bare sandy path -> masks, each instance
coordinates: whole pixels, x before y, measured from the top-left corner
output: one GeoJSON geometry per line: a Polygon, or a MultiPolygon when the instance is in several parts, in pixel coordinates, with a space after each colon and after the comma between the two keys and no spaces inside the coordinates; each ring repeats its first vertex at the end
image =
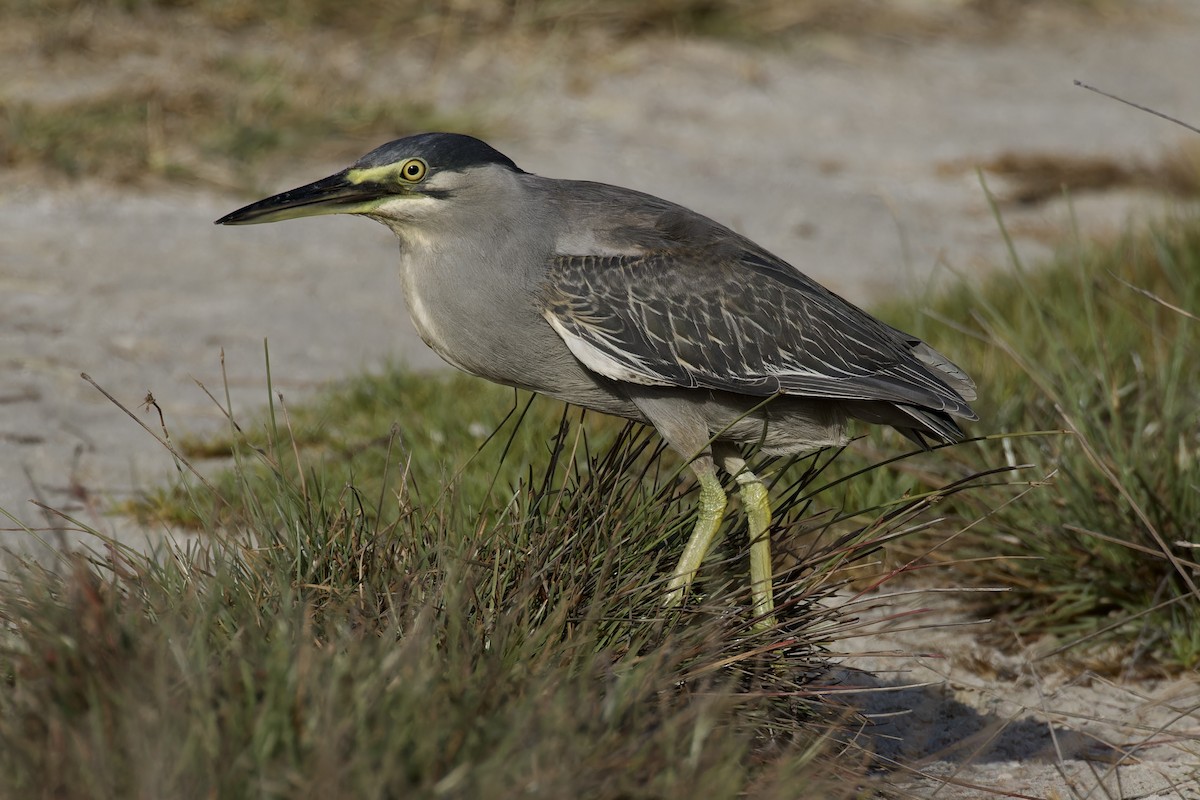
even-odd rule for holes
{"type": "MultiPolygon", "coordinates": [[[[507,134],[492,142],[531,172],[620,183],[682,202],[741,230],[854,301],[867,303],[944,280],[949,269],[967,275],[1004,260],[1003,244],[970,165],[1008,151],[1151,159],[1186,136],[1181,130],[1071,86],[1077,77],[1195,122],[1200,119],[1200,4],[1164,2],[1164,21],[1120,30],[1029,32],[1013,40],[754,52],[719,43],[645,43],[622,49],[586,67],[525,58],[481,66],[477,58],[440,68],[446,102],[469,101],[507,134]]],[[[119,497],[162,481],[172,468],[168,454],[78,376],[86,371],[132,409],[151,390],[175,432],[218,427],[222,417],[191,380],[220,388],[219,352],[224,349],[236,408],[244,413],[266,402],[262,342],[269,338],[274,382],[290,400],[327,381],[396,359],[421,368],[440,365],[412,333],[395,276],[395,247],[388,232],[366,221],[330,218],[235,230],[215,228],[210,221],[249,199],[184,189],[137,193],[89,183],[46,190],[24,175],[0,183],[0,506],[34,527],[45,523],[28,499],[34,496],[136,539],[146,535],[96,515],[93,501],[119,497]]],[[[1195,787],[1196,751],[1174,746],[1141,753],[1105,786],[1125,785],[1108,796],[1080,777],[1080,797],[1200,797],[1195,787]]],[[[1072,796],[1055,760],[1024,752],[974,763],[936,762],[933,767],[979,783],[1003,783],[1032,797],[1072,796]]],[[[969,699],[962,660],[943,661],[941,694],[993,721],[1049,713],[1030,698],[1040,684],[1011,676],[969,699]]],[[[1078,197],[1074,211],[1084,231],[1117,230],[1129,214],[1156,215],[1164,201],[1130,192],[1078,197]]],[[[1068,230],[1062,202],[1005,212],[1022,252],[1035,259],[1068,230]]],[[[1065,713],[1133,714],[1131,702],[1111,710],[1096,703],[1121,693],[1103,689],[1076,699],[1065,713]]],[[[340,164],[298,163],[277,181],[280,190],[320,177],[340,164]]],[[[920,707],[935,730],[954,729],[949,701],[920,707]]],[[[1200,730],[1200,721],[1186,716],[1171,724],[1186,740],[1200,730]]],[[[1085,753],[1074,754],[1070,770],[1091,774],[1085,753]]],[[[1181,695],[1197,706],[1193,684],[1167,687],[1181,695]]],[[[27,537],[7,532],[0,544],[14,545],[27,537]]],[[[1160,687],[1139,687],[1154,706],[1160,687]]],[[[975,796],[946,789],[938,797],[975,796]]],[[[948,652],[972,645],[945,641],[948,652]]]]}

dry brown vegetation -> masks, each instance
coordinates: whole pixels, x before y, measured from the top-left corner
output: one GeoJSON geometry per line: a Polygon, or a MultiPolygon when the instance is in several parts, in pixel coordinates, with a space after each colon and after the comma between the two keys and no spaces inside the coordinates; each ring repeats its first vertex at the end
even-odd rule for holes
{"type": "Polygon", "coordinates": [[[1008,203],[1033,204],[1057,197],[1118,189],[1141,189],[1168,193],[1183,197],[1194,197],[1200,193],[1200,145],[1189,139],[1154,163],[1123,162],[1112,158],[1096,156],[1077,156],[1069,154],[1005,153],[982,164],[982,169],[1003,179],[1005,184],[1001,200],[1008,203]]]}

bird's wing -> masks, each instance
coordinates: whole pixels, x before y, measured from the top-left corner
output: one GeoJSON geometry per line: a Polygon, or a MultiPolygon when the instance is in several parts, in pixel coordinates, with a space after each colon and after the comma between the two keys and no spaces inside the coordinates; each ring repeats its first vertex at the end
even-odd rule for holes
{"type": "Polygon", "coordinates": [[[835,399],[884,401],[975,418],[966,402],[974,387],[964,373],[923,342],[881,323],[768,253],[735,246],[650,251],[642,254],[558,256],[550,266],[542,294],[544,316],[583,365],[610,378],[639,384],[714,389],[765,397],[780,393],[835,399]]]}

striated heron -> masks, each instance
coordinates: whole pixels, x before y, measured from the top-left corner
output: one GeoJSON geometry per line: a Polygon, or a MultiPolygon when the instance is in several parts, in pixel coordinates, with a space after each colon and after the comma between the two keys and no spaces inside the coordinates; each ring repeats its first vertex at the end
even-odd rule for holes
{"type": "Polygon", "coordinates": [[[868,315],[753,242],[687,208],[637,191],[599,183],[551,179],[531,174],[482,141],[460,134],[428,133],[389,142],[332,176],[246,206],[216,221],[226,225],[261,223],[329,213],[364,215],[388,226],[400,240],[401,278],[410,314],[422,339],[447,362],[469,373],[654,426],[670,446],[689,459],[700,484],[698,520],[664,594],[667,606],[680,604],[721,524],[727,502],[716,464],[737,481],[749,522],[752,605],[761,625],[773,621],[769,496],[762,482],[746,465],[740,446],[755,445],[766,455],[787,455],[845,442],[848,418],[892,426],[917,443],[957,441],[964,435],[953,418],[977,419],[967,403],[976,397],[974,383],[960,368],[925,343],[868,315]]]}

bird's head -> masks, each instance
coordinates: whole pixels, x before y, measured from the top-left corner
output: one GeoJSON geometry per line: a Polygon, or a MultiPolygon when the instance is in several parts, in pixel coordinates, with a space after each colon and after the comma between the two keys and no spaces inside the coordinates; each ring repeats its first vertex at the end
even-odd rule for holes
{"type": "Polygon", "coordinates": [[[328,177],[245,206],[217,220],[216,225],[256,224],[317,215],[339,213],[370,216],[399,232],[434,218],[470,197],[487,196],[493,188],[499,189],[514,175],[522,172],[511,160],[482,141],[466,135],[447,133],[426,133],[395,140],[370,152],[348,168],[328,177]]]}

